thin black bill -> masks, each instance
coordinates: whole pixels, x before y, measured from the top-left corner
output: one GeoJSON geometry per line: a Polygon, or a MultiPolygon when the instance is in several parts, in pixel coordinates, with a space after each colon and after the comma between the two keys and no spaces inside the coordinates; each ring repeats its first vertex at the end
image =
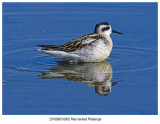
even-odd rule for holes
{"type": "Polygon", "coordinates": [[[112,29],[112,33],[114,33],[123,34],[123,33],[113,30],[112,29]]]}

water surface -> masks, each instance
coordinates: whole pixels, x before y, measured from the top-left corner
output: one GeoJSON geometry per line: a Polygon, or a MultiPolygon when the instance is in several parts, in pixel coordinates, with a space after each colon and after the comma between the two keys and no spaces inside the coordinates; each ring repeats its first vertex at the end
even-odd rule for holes
{"type": "Polygon", "coordinates": [[[101,115],[124,115],[128,114],[137,115],[153,115],[157,114],[157,50],[157,3],[3,3],[3,115],[41,115],[68,114],[101,115]],[[113,29],[124,33],[124,35],[112,34],[111,35],[114,45],[111,55],[106,61],[98,63],[75,63],[71,64],[67,63],[59,62],[59,60],[43,53],[37,51],[38,47],[35,45],[42,44],[62,44],[74,38],[93,32],[96,24],[105,21],[111,24],[113,29]]]}

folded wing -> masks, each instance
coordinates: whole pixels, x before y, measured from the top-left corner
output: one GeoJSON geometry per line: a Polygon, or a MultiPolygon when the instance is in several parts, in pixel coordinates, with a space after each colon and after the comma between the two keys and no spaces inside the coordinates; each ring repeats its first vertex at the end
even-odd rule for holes
{"type": "Polygon", "coordinates": [[[93,34],[88,34],[78,38],[73,39],[70,41],[62,45],[38,45],[36,46],[44,47],[43,50],[55,50],[69,52],[76,51],[74,50],[80,49],[85,46],[89,45],[93,43],[101,37],[103,38],[101,35],[92,33],[93,34]]]}

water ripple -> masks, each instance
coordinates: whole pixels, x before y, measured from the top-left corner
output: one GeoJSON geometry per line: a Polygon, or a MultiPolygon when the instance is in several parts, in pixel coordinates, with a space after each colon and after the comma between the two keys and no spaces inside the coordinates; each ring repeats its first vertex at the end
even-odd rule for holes
{"type": "MultiPolygon", "coordinates": [[[[157,54],[157,50],[145,48],[128,47],[124,46],[119,46],[113,48],[111,55],[108,60],[114,70],[114,73],[119,73],[134,72],[150,70],[158,68],[156,66],[155,68],[156,62],[157,61],[151,61],[157,57],[155,57],[157,54]],[[149,58],[151,59],[148,59],[149,58]]],[[[28,48],[22,48],[13,50],[9,52],[5,52],[2,54],[9,57],[12,56],[18,56],[19,54],[19,57],[22,56],[26,55],[27,58],[24,59],[27,63],[31,63],[27,65],[29,65],[29,70],[38,69],[38,67],[46,67],[57,64],[57,59],[49,56],[49,55],[37,52],[37,47],[32,47],[28,48]],[[27,57],[28,55],[29,57],[27,57]]],[[[9,67],[13,66],[15,65],[11,65],[9,67]]],[[[22,63],[23,61],[23,59],[22,58],[22,63]]]]}

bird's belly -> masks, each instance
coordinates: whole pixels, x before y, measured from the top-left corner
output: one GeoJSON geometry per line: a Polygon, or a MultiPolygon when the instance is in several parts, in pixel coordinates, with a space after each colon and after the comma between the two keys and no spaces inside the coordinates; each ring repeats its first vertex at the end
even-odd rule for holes
{"type": "Polygon", "coordinates": [[[89,46],[85,47],[79,51],[76,53],[78,53],[80,57],[80,61],[91,62],[95,62],[102,61],[106,59],[107,59],[111,52],[112,48],[113,47],[109,47],[107,46],[103,43],[99,42],[100,43],[89,46]]]}
{"type": "Polygon", "coordinates": [[[104,54],[100,56],[98,56],[93,60],[96,62],[101,61],[107,59],[109,55],[108,54],[104,54]]]}

